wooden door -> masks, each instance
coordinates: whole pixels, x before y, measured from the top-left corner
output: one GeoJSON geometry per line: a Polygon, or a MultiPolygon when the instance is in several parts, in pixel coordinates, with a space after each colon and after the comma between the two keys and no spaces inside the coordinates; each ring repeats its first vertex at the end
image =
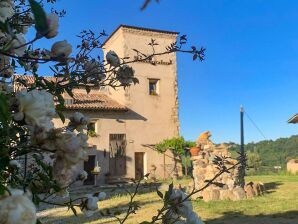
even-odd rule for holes
{"type": "Polygon", "coordinates": [[[126,173],[126,144],[127,146],[126,139],[126,135],[124,134],[110,134],[109,140],[110,148],[109,170],[110,175],[113,176],[124,176],[126,173]]]}
{"type": "Polygon", "coordinates": [[[88,161],[85,161],[84,164],[84,170],[88,173],[88,177],[87,178],[84,182],[84,185],[94,185],[95,183],[95,178],[94,173],[93,175],[91,171],[94,169],[95,165],[95,155],[91,155],[89,156],[88,157],[88,161]]]}
{"type": "Polygon", "coordinates": [[[142,152],[135,152],[135,179],[138,180],[142,178],[143,178],[144,174],[144,153],[142,152]]]}

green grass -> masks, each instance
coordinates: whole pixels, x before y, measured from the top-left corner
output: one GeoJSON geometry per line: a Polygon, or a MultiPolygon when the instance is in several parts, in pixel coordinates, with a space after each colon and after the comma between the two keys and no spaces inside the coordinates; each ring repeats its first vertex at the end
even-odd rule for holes
{"type": "MultiPolygon", "coordinates": [[[[266,184],[268,191],[266,195],[252,199],[234,202],[230,201],[204,202],[200,200],[193,201],[194,210],[198,213],[207,224],[248,224],[252,223],[261,224],[298,224],[298,176],[282,175],[275,175],[273,176],[255,176],[247,177],[247,181],[262,182],[266,184]]],[[[92,218],[87,219],[78,211],[78,217],[74,217],[70,211],[69,212],[63,207],[58,209],[50,209],[42,220],[44,223],[118,223],[113,219],[108,219],[101,217],[99,213],[95,214],[92,218]]],[[[151,217],[155,214],[157,209],[161,207],[161,203],[155,192],[138,195],[136,199],[140,204],[142,208],[134,215],[129,218],[127,223],[138,223],[145,220],[149,221],[151,217]]],[[[116,196],[112,198],[99,203],[99,207],[102,209],[110,208],[111,210],[116,209],[125,210],[128,196],[116,196]]],[[[176,183],[187,184],[190,180],[180,180],[176,183]]]]}

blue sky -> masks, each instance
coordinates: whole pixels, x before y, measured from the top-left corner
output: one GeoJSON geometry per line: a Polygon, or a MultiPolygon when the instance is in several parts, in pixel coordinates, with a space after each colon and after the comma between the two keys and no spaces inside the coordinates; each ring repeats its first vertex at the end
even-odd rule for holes
{"type": "MultiPolygon", "coordinates": [[[[286,120],[298,111],[298,0],[186,0],[161,0],[160,4],[152,3],[144,13],[139,10],[142,0],[111,1],[103,0],[74,0],[58,0],[57,8],[66,9],[68,15],[61,21],[59,36],[54,40],[61,40],[66,39],[75,44],[77,40],[74,36],[84,29],[90,28],[96,31],[105,30],[110,34],[119,24],[123,24],[177,31],[188,36],[189,40],[192,44],[206,47],[206,60],[202,63],[192,61],[190,55],[178,55],[178,68],[181,133],[185,138],[194,140],[203,130],[210,130],[213,134],[212,138],[215,142],[230,141],[239,142],[239,108],[242,103],[247,112],[263,132],[267,139],[274,139],[289,136],[298,133],[298,126],[287,124],[286,120]]],[[[262,136],[245,116],[245,142],[264,140],[262,136]]],[[[50,46],[53,40],[44,40],[41,44],[50,46]]]]}

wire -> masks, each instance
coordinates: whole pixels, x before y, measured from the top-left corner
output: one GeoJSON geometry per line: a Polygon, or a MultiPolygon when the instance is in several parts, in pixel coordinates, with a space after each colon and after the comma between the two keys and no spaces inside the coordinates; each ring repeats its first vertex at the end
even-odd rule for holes
{"type": "Polygon", "coordinates": [[[246,115],[251,122],[263,137],[266,141],[267,139],[266,137],[261,130],[252,119],[244,109],[245,116],[246,115]]]}

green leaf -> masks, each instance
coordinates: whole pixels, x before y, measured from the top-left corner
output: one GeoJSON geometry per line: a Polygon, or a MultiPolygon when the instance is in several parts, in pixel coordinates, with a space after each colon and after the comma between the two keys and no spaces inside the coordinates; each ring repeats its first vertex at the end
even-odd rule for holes
{"type": "Polygon", "coordinates": [[[43,9],[39,3],[34,0],[29,0],[29,1],[31,8],[33,14],[35,19],[35,27],[38,32],[42,34],[45,34],[48,30],[47,19],[45,11],[43,9]]]}
{"type": "Polygon", "coordinates": [[[37,218],[36,224],[42,224],[42,222],[38,219],[37,218]]]}
{"type": "Polygon", "coordinates": [[[9,106],[7,101],[7,97],[4,95],[0,94],[0,122],[5,126],[9,125],[8,124],[10,115],[9,110],[9,106]]]}
{"type": "Polygon", "coordinates": [[[163,198],[163,194],[164,193],[160,192],[157,188],[156,191],[158,195],[162,200],[163,198]]]}

